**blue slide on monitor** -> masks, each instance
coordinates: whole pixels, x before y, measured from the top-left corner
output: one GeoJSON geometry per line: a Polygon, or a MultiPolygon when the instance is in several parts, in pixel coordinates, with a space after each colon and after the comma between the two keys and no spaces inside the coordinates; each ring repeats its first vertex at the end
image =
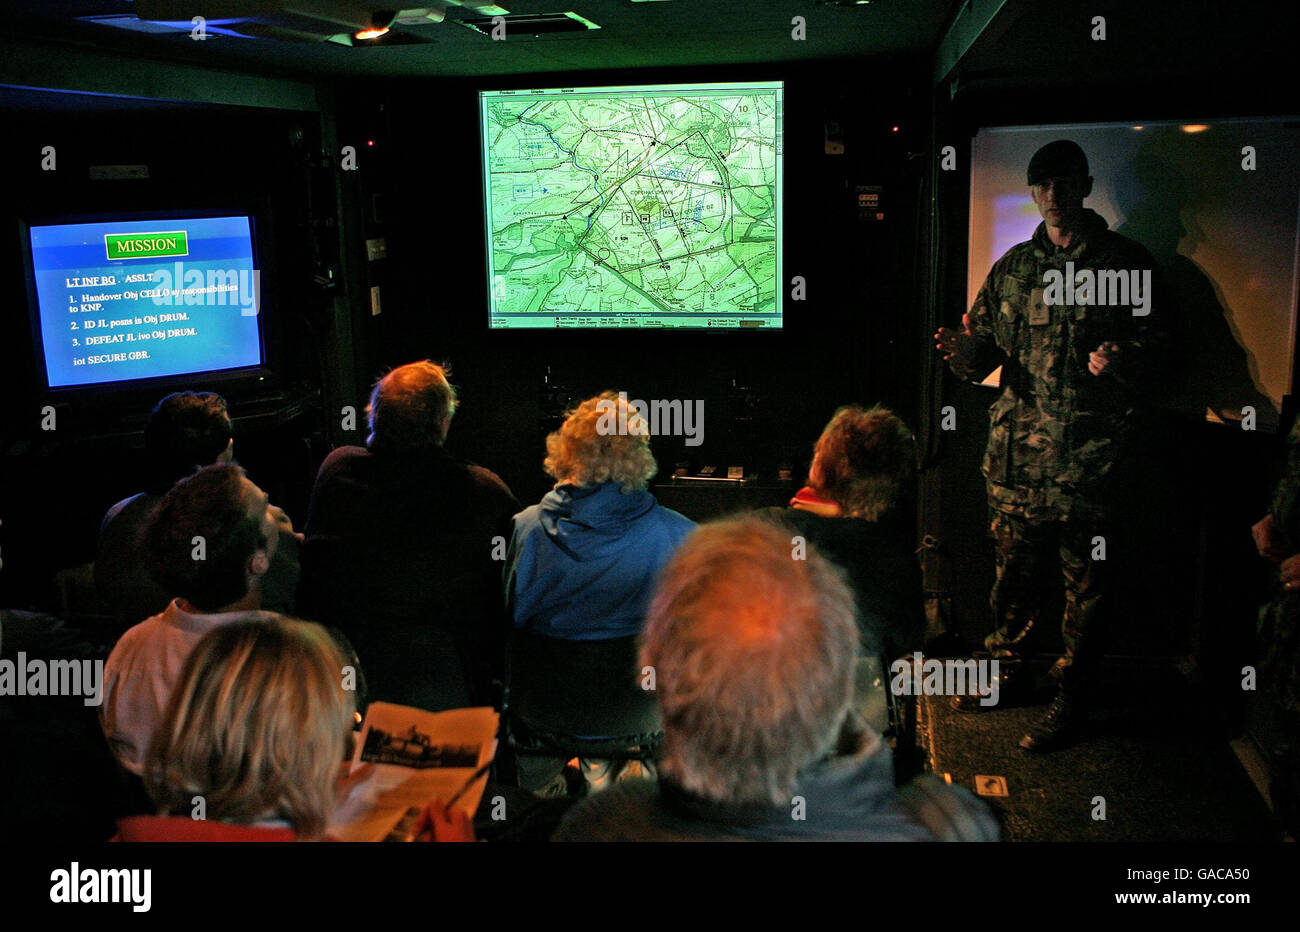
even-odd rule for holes
{"type": "Polygon", "coordinates": [[[265,362],[259,321],[260,279],[255,263],[250,217],[246,216],[176,218],[34,225],[29,227],[32,269],[46,377],[49,388],[65,388],[256,367],[265,362]]]}

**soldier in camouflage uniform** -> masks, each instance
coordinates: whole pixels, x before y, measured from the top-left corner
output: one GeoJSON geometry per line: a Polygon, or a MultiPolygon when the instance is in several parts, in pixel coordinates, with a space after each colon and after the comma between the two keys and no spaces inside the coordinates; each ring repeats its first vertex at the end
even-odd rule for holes
{"type": "Polygon", "coordinates": [[[990,649],[1023,649],[1040,607],[1065,582],[1063,630],[1066,653],[1052,671],[1062,685],[1045,721],[1022,739],[1021,748],[1046,751],[1063,743],[1079,721],[1079,679],[1092,669],[1098,647],[1095,622],[1108,586],[1107,553],[1124,455],[1133,427],[1131,414],[1151,369],[1157,339],[1150,290],[1156,275],[1155,261],[1142,246],[1109,230],[1105,220],[1082,204],[1092,187],[1086,157],[1075,143],[1063,140],[1046,145],[1033,156],[1027,173],[1032,197],[1043,219],[1030,240],[1015,246],[995,263],[959,331],[941,327],[934,339],[957,377],[977,381],[1002,365],[1001,394],[990,409],[990,435],[982,470],[986,477],[996,558],[996,580],[989,600],[998,628],[985,643],[990,649]],[[1126,288],[1127,303],[1115,303],[1118,276],[1107,275],[1107,304],[1097,303],[1102,272],[1120,273],[1131,286],[1135,270],[1141,294],[1126,288]],[[1057,286],[1072,275],[1077,284],[1073,295],[1057,286]],[[1083,293],[1086,269],[1094,276],[1094,286],[1083,293]]]}
{"type": "Polygon", "coordinates": [[[1289,451],[1286,471],[1278,485],[1268,514],[1253,530],[1260,555],[1280,565],[1279,591],[1261,614],[1260,634],[1263,653],[1260,672],[1262,690],[1280,712],[1292,723],[1300,723],[1300,628],[1296,621],[1300,611],[1300,419],[1296,420],[1288,438],[1289,451]]]}
{"type": "Polygon", "coordinates": [[[1299,418],[1290,431],[1287,468],[1277,488],[1268,514],[1252,529],[1260,555],[1279,566],[1279,585],[1271,600],[1261,609],[1258,630],[1260,642],[1259,685],[1263,697],[1272,707],[1278,723],[1281,740],[1280,746],[1272,748],[1273,774],[1270,795],[1279,818],[1292,834],[1300,833],[1300,422],[1299,418]]]}

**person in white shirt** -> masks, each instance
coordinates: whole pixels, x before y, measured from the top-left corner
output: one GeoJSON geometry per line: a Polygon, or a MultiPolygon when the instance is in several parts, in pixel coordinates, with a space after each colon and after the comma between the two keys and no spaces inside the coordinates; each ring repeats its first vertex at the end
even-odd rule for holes
{"type": "Polygon", "coordinates": [[[161,502],[146,539],[153,572],[165,589],[176,596],[162,612],[129,629],[117,643],[105,664],[101,725],[117,760],[130,772],[140,775],[153,733],[181,670],[194,645],[210,630],[237,621],[275,618],[274,614],[261,611],[262,583],[274,556],[279,535],[274,512],[266,494],[246,477],[241,467],[217,463],[177,483],[161,502]]]}
{"type": "MultiPolygon", "coordinates": [[[[207,465],[235,463],[231,420],[225,399],[215,393],[186,391],[169,394],[153,408],[144,431],[147,473],[145,490],[113,504],[102,521],[94,566],[94,580],[103,611],[128,624],[163,611],[173,596],[154,577],[148,557],[147,533],[157,508],[167,491],[179,480],[207,465]]],[[[262,580],[263,606],[276,612],[291,613],[299,576],[298,545],[303,535],[295,533],[289,515],[272,505],[280,526],[271,569],[262,580]]]]}

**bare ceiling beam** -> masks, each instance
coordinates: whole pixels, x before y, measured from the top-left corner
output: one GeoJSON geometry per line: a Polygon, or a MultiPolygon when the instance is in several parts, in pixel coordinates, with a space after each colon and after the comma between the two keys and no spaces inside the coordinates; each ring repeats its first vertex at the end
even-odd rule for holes
{"type": "Polygon", "coordinates": [[[316,112],[320,110],[315,87],[302,82],[221,70],[170,61],[137,57],[63,45],[54,45],[0,36],[0,84],[112,96],[316,112]]]}
{"type": "Polygon", "coordinates": [[[936,88],[943,84],[954,72],[963,58],[978,41],[987,42],[996,41],[1022,12],[1024,5],[1023,0],[965,0],[959,7],[957,14],[942,38],[935,53],[933,84],[936,88]]]}

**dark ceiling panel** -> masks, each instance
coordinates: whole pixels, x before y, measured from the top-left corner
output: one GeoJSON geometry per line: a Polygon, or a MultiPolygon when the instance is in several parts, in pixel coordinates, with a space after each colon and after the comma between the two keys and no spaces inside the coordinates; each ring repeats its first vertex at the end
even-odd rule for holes
{"type": "Polygon", "coordinates": [[[1223,81],[1239,78],[1259,81],[1292,60],[1300,16],[1295,3],[1267,0],[1091,0],[1086,2],[1048,3],[1013,0],[1001,14],[1010,22],[989,41],[985,36],[972,47],[960,66],[966,85],[995,89],[1002,87],[1067,87],[1125,85],[1134,88],[1154,81],[1184,78],[1223,81]],[[1094,37],[1097,17],[1104,20],[1105,39],[1094,37]]]}
{"type": "Polygon", "coordinates": [[[498,42],[449,20],[402,29],[422,42],[378,48],[349,48],[333,44],[219,37],[197,43],[185,35],[147,35],[75,20],[77,16],[130,12],[132,4],[118,0],[44,0],[39,4],[0,0],[0,12],[12,33],[93,46],[148,57],[183,57],[192,64],[290,76],[465,77],[552,71],[617,69],[631,67],[745,64],[930,53],[960,0],[877,0],[867,5],[842,8],[807,0],[676,0],[636,3],[626,0],[524,0],[502,3],[512,14],[572,11],[600,25],[601,29],[531,38],[517,35],[498,42]],[[806,40],[791,38],[793,16],[806,18],[806,40]]]}

